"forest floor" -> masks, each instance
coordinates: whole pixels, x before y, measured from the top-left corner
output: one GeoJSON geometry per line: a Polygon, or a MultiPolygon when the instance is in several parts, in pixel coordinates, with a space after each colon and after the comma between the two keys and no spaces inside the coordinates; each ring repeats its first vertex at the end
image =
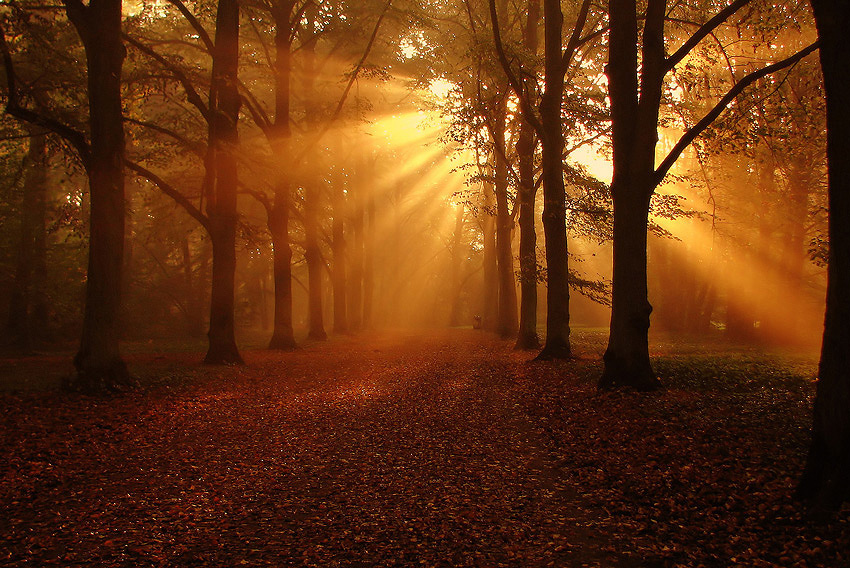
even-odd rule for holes
{"type": "Polygon", "coordinates": [[[809,432],[814,370],[811,359],[769,356],[750,350],[658,344],[654,363],[667,388],[658,394],[596,393],[603,334],[575,332],[580,360],[538,364],[508,343],[471,330],[374,333],[310,344],[293,353],[245,351],[245,367],[201,367],[199,353],[132,353],[127,360],[145,389],[105,399],[64,393],[52,387],[68,364],[63,356],[0,359],[0,566],[603,566],[607,567],[730,566],[850,566],[850,511],[846,509],[828,522],[811,522],[790,495],[802,468],[809,432]]]}

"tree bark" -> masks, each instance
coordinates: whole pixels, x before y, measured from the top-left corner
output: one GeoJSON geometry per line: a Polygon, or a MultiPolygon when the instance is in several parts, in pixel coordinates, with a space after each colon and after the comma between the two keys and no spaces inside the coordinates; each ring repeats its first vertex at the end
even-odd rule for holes
{"type": "Polygon", "coordinates": [[[207,204],[213,260],[209,331],[209,346],[204,362],[210,364],[239,364],[243,362],[235,342],[234,306],[236,258],[237,192],[238,181],[236,155],[238,140],[237,122],[241,103],[237,80],[239,44],[239,6],[237,0],[219,0],[216,22],[215,42],[209,107],[211,111],[209,145],[212,160],[208,160],[208,167],[213,167],[212,186],[207,204]]]}
{"type": "MultiPolygon", "coordinates": [[[[309,327],[308,338],[316,340],[327,340],[327,334],[324,328],[323,305],[323,261],[319,243],[319,205],[320,193],[316,178],[318,173],[314,159],[312,167],[299,166],[299,180],[303,180],[305,257],[308,271],[308,313],[309,327]],[[310,174],[305,173],[312,168],[310,174]]],[[[301,49],[304,63],[303,84],[305,107],[305,122],[309,133],[318,128],[318,109],[316,108],[314,86],[316,74],[316,38],[312,36],[303,41],[301,49]]],[[[311,4],[306,13],[307,23],[305,32],[314,33],[313,26],[316,16],[317,7],[311,4]]],[[[305,157],[304,162],[309,163],[309,157],[305,157]]]]}
{"type": "Polygon", "coordinates": [[[187,334],[191,337],[202,337],[204,324],[203,309],[202,298],[203,300],[202,287],[199,285],[202,281],[200,268],[196,279],[188,235],[184,235],[181,244],[181,252],[183,267],[183,272],[186,308],[187,334]]]}
{"type": "Polygon", "coordinates": [[[351,249],[347,258],[349,271],[347,277],[347,321],[350,331],[359,331],[363,324],[363,301],[364,221],[364,205],[362,173],[364,169],[363,159],[358,159],[356,167],[356,172],[349,187],[350,195],[349,202],[350,206],[349,217],[350,239],[351,249]]]}
{"type": "Polygon", "coordinates": [[[304,198],[305,258],[308,270],[308,303],[309,325],[308,338],[315,340],[324,340],[328,338],[324,328],[323,307],[323,261],[319,243],[319,229],[318,210],[319,191],[312,179],[305,183],[304,198]]]}
{"type": "Polygon", "coordinates": [[[544,0],[544,24],[545,90],[540,106],[544,206],[543,213],[543,222],[547,269],[547,306],[546,337],[544,348],[537,356],[538,360],[569,359],[572,355],[569,340],[569,311],[568,252],[566,222],[566,199],[562,159],[564,144],[561,115],[561,106],[564,88],[564,66],[562,62],[562,33],[563,17],[558,0],[544,0]]]}
{"type": "Polygon", "coordinates": [[[292,279],[291,266],[292,252],[288,232],[289,202],[289,183],[279,181],[275,190],[275,202],[269,222],[274,252],[273,263],[274,285],[274,329],[268,348],[274,350],[291,350],[297,348],[292,322],[292,279]]]}
{"type": "Polygon", "coordinates": [[[518,327],[517,303],[512,250],[513,219],[510,212],[508,189],[508,165],[506,155],[506,97],[496,105],[498,106],[492,116],[494,124],[492,131],[495,149],[494,154],[494,193],[496,201],[496,248],[498,279],[498,316],[496,330],[500,337],[507,339],[516,337],[518,327]]]}
{"type": "Polygon", "coordinates": [[[600,388],[627,386],[644,391],[657,389],[660,385],[649,360],[648,333],[652,308],[647,298],[647,236],[649,205],[654,188],[655,146],[657,142],[657,125],[664,71],[663,25],[665,10],[665,0],[649,0],[642,42],[642,60],[640,90],[638,86],[638,57],[637,16],[635,0],[611,0],[609,7],[610,26],[608,76],[612,118],[613,174],[611,189],[614,210],[612,308],[609,341],[604,357],[604,371],[599,383],[600,388]]]}
{"type": "Polygon", "coordinates": [[[332,272],[334,333],[344,333],[348,332],[346,297],[346,247],[344,227],[344,216],[345,204],[344,183],[345,177],[340,170],[331,189],[332,193],[332,245],[333,259],[332,272]]]}
{"type": "Polygon", "coordinates": [[[820,42],[820,57],[826,94],[829,221],[829,258],[825,324],[813,418],[812,439],[804,472],[797,489],[798,497],[813,500],[817,508],[837,510],[843,502],[850,500],[850,390],[850,272],[850,163],[846,158],[850,152],[850,140],[846,135],[850,128],[850,78],[846,72],[846,63],[850,58],[850,43],[846,31],[850,25],[850,4],[835,0],[812,0],[820,42]]]}
{"type": "Polygon", "coordinates": [[[274,82],[275,92],[275,121],[272,127],[272,149],[279,161],[274,192],[274,201],[269,213],[268,226],[272,237],[273,251],[274,305],[273,333],[268,348],[276,350],[291,350],[296,348],[292,318],[292,271],[291,267],[292,251],[289,236],[289,224],[291,193],[288,162],[291,149],[290,145],[291,71],[291,14],[294,2],[278,2],[272,12],[276,30],[274,82]]]}
{"type": "Polygon", "coordinates": [[[489,331],[495,331],[497,326],[498,306],[498,274],[497,265],[494,199],[492,184],[485,181],[484,186],[483,229],[483,285],[482,328],[489,331]]]}
{"type": "Polygon", "coordinates": [[[450,293],[452,300],[451,308],[449,316],[449,327],[455,327],[461,325],[461,314],[462,310],[461,299],[461,271],[462,261],[461,252],[464,223],[464,205],[461,203],[456,206],[456,216],[451,253],[451,278],[450,293]]]}
{"type": "MultiPolygon", "coordinates": [[[[534,158],[537,142],[533,126],[526,120],[522,120],[516,147],[518,163],[519,185],[517,197],[518,221],[520,236],[519,248],[520,280],[520,302],[519,327],[515,349],[532,350],[540,349],[540,341],[537,331],[537,288],[538,272],[536,242],[535,211],[536,187],[534,177],[534,158]]],[[[540,13],[540,0],[529,0],[527,22],[524,37],[524,44],[530,53],[536,54],[538,50],[538,32],[540,13]]],[[[525,95],[530,98],[533,94],[535,85],[523,84],[525,95]]]]}
{"type": "Polygon", "coordinates": [[[374,267],[375,241],[376,211],[374,195],[370,191],[366,199],[365,207],[366,225],[364,229],[363,242],[363,293],[362,326],[365,330],[371,328],[373,324],[373,313],[375,290],[374,267]]]}
{"type": "Polygon", "coordinates": [[[68,387],[75,390],[92,391],[109,391],[129,383],[130,377],[119,350],[119,329],[124,242],[125,213],[123,164],[124,138],[121,98],[121,74],[125,52],[121,38],[122,0],[91,0],[88,6],[72,1],[66,3],[67,14],[83,40],[87,61],[90,134],[91,148],[88,169],[90,193],[90,240],[82,337],[79,350],[74,359],[76,375],[68,380],[68,387]]]}
{"type": "Polygon", "coordinates": [[[39,339],[43,339],[46,332],[47,316],[46,301],[43,286],[46,276],[46,233],[47,155],[46,136],[42,133],[32,133],[29,139],[29,146],[25,163],[26,167],[21,208],[21,220],[20,237],[14,282],[10,297],[8,328],[13,344],[23,352],[30,352],[39,339]]]}
{"type": "MultiPolygon", "coordinates": [[[[640,390],[653,390],[659,386],[649,358],[648,341],[649,318],[652,308],[648,300],[647,287],[647,251],[646,247],[647,229],[648,197],[632,190],[631,194],[622,191],[623,198],[614,200],[614,267],[612,293],[612,310],[609,341],[604,357],[604,370],[600,385],[600,389],[627,385],[640,390]]],[[[620,191],[613,184],[612,191],[620,191]]]]}

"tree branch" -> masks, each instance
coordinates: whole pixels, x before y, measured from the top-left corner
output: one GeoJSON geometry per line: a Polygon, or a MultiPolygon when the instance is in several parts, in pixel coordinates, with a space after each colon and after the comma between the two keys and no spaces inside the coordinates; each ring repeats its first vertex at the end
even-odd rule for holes
{"type": "Polygon", "coordinates": [[[715,29],[741,8],[752,0],[735,0],[704,24],[674,53],[666,59],[663,69],[665,74],[671,70],[698,44],[715,29]]]}
{"type": "Polygon", "coordinates": [[[685,133],[671,150],[655,171],[655,185],[661,182],[669,170],[687,146],[708,127],[743,90],[754,82],[774,72],[795,64],[819,48],[819,42],[815,42],[792,56],[746,75],[728,91],[726,95],[698,122],[685,133]]]}
{"type": "Polygon", "coordinates": [[[0,52],[2,56],[7,82],[7,102],[5,110],[7,114],[25,122],[40,126],[60,136],[75,148],[85,169],[89,168],[91,156],[91,149],[84,133],[54,119],[27,108],[21,105],[17,85],[17,78],[14,65],[8,45],[6,41],[5,30],[0,21],[0,52]]]}
{"type": "Polygon", "coordinates": [[[494,43],[498,59],[512,90],[517,97],[522,111],[523,117],[532,127],[536,132],[538,136],[542,136],[543,126],[526,94],[522,84],[514,72],[504,50],[504,46],[502,40],[495,0],[489,0],[490,17],[494,43]]]}
{"type": "Polygon", "coordinates": [[[157,186],[160,190],[175,201],[179,205],[184,208],[189,215],[200,223],[206,230],[210,231],[209,219],[183,195],[160,177],[142,166],[126,158],[124,161],[126,167],[157,186]]]}
{"type": "Polygon", "coordinates": [[[195,16],[181,0],[166,0],[171,4],[177,8],[197,34],[206,48],[209,54],[212,54],[214,50],[214,44],[206,30],[200,23],[195,16]]]}
{"type": "Polygon", "coordinates": [[[127,34],[122,32],[123,39],[140,51],[157,61],[167,69],[182,86],[186,93],[188,102],[197,108],[207,121],[211,121],[211,116],[208,108],[190,80],[186,74],[164,57],[149,47],[141,43],[127,34]]]}
{"type": "Polygon", "coordinates": [[[190,140],[175,131],[154,123],[135,119],[125,116],[123,121],[133,124],[161,133],[175,140],[202,159],[204,158],[206,151],[206,145],[201,143],[190,140]]]}
{"type": "Polygon", "coordinates": [[[589,41],[592,36],[582,39],[581,34],[585,26],[590,6],[590,0],[583,0],[579,13],[570,38],[562,58],[562,71],[565,75],[576,49],[585,41],[589,41]]]}
{"type": "Polygon", "coordinates": [[[362,69],[370,53],[379,31],[381,25],[393,1],[394,0],[388,0],[376,22],[369,40],[363,54],[357,64],[344,90],[332,115],[327,121],[320,132],[315,135],[312,140],[303,147],[301,152],[296,156],[292,163],[294,165],[298,165],[307,155],[312,149],[330,129],[340,115],[348,96],[362,69]]]}

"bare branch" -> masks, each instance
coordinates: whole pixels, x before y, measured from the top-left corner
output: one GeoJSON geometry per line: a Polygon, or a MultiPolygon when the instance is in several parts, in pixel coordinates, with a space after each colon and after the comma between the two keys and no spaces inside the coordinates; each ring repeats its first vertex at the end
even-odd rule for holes
{"type": "Polygon", "coordinates": [[[124,161],[126,167],[155,185],[164,193],[175,201],[179,205],[184,208],[189,215],[200,223],[205,229],[210,230],[209,219],[181,193],[160,177],[142,166],[126,158],[124,161]]]}
{"type": "Polygon", "coordinates": [[[660,183],[669,170],[687,146],[708,127],[743,90],[754,82],[774,72],[795,64],[819,48],[819,42],[815,42],[792,56],[746,75],[728,91],[724,97],[698,122],[685,133],[671,150],[656,170],[655,177],[656,184],[660,183]]]}
{"type": "Polygon", "coordinates": [[[562,58],[562,70],[565,75],[576,49],[585,41],[589,41],[592,36],[583,39],[581,35],[585,26],[590,6],[590,0],[583,0],[583,1],[570,38],[562,58]]]}
{"type": "Polygon", "coordinates": [[[140,51],[158,62],[165,67],[182,86],[187,96],[188,102],[197,108],[207,121],[211,120],[211,116],[208,108],[190,80],[186,74],[176,66],[154,50],[123,32],[122,34],[123,39],[140,51]]]}
{"type": "Polygon", "coordinates": [[[520,104],[524,118],[534,129],[540,137],[543,131],[543,126],[533,106],[526,95],[523,85],[514,73],[510,63],[507,58],[502,40],[495,0],[489,0],[490,17],[494,43],[498,59],[509,83],[520,104]]]}
{"type": "Polygon", "coordinates": [[[667,58],[663,67],[665,73],[671,70],[693,49],[707,36],[711,33],[742,7],[748,4],[751,0],[735,0],[704,24],[674,53],[667,58]]]}
{"type": "Polygon", "coordinates": [[[206,48],[208,53],[212,54],[214,50],[214,44],[206,30],[200,23],[195,16],[181,0],[168,0],[168,2],[177,8],[191,26],[196,32],[206,48]]]}
{"type": "Polygon", "coordinates": [[[344,90],[332,115],[326,122],[322,130],[315,135],[312,140],[303,147],[301,152],[295,158],[292,163],[296,165],[300,163],[312,149],[330,129],[339,117],[349,94],[361,71],[370,53],[379,31],[381,25],[393,1],[394,0],[388,0],[376,22],[369,40],[363,54],[357,64],[344,90]]]}
{"type": "Polygon", "coordinates": [[[206,146],[205,144],[190,140],[175,131],[154,123],[135,119],[125,116],[123,121],[133,124],[161,133],[175,140],[202,159],[203,159],[206,153],[206,146]]]}

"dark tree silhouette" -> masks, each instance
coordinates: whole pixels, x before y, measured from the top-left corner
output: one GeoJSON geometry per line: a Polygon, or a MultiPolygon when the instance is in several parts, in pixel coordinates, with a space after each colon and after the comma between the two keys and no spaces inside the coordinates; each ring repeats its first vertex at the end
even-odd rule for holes
{"type": "Polygon", "coordinates": [[[665,76],[714,30],[750,1],[736,0],[704,23],[671,55],[666,55],[664,26],[667,13],[667,0],[649,0],[644,16],[639,15],[636,0],[612,0],[609,5],[609,59],[607,71],[612,123],[613,173],[611,188],[614,210],[612,310],[609,341],[604,357],[604,371],[599,383],[600,388],[627,386],[640,390],[653,390],[661,387],[649,360],[648,341],[651,308],[647,292],[647,233],[650,202],[655,190],[684,149],[717,118],[730,102],[748,86],[760,78],[794,64],[816,48],[811,46],[786,59],[753,72],[740,79],[702,119],[688,129],[656,168],[655,151],[658,138],[658,121],[665,76]],[[642,17],[644,28],[639,42],[638,23],[642,17]]]}
{"type": "Polygon", "coordinates": [[[209,346],[204,362],[216,364],[243,362],[235,342],[234,318],[234,297],[236,258],[235,243],[237,219],[237,166],[235,153],[238,142],[237,122],[241,103],[237,80],[239,45],[239,5],[237,0],[219,0],[217,13],[210,96],[209,147],[207,157],[207,177],[209,230],[213,249],[213,266],[210,311],[209,346]]]}
{"type": "Polygon", "coordinates": [[[121,98],[121,75],[125,51],[121,38],[122,0],[91,0],[87,6],[78,0],[63,0],[65,12],[81,39],[86,54],[89,138],[66,124],[22,106],[17,87],[17,81],[4,30],[0,29],[0,37],[8,90],[7,112],[18,119],[47,128],[66,139],[77,152],[88,176],[90,192],[90,223],[88,263],[84,315],[80,347],[74,359],[76,374],[68,378],[67,385],[70,389],[94,392],[113,390],[129,383],[130,377],[119,350],[119,325],[124,249],[125,210],[123,165],[124,137],[121,98]]]}
{"type": "Polygon", "coordinates": [[[811,444],[804,473],[798,487],[798,496],[815,501],[817,507],[836,510],[844,502],[850,500],[850,292],[850,172],[850,163],[847,159],[850,149],[847,133],[850,128],[850,77],[847,73],[847,63],[850,59],[850,40],[846,34],[850,23],[850,5],[840,0],[811,0],[820,41],[820,56],[826,97],[829,216],[829,253],[825,324],[814,410],[811,444]]]}

